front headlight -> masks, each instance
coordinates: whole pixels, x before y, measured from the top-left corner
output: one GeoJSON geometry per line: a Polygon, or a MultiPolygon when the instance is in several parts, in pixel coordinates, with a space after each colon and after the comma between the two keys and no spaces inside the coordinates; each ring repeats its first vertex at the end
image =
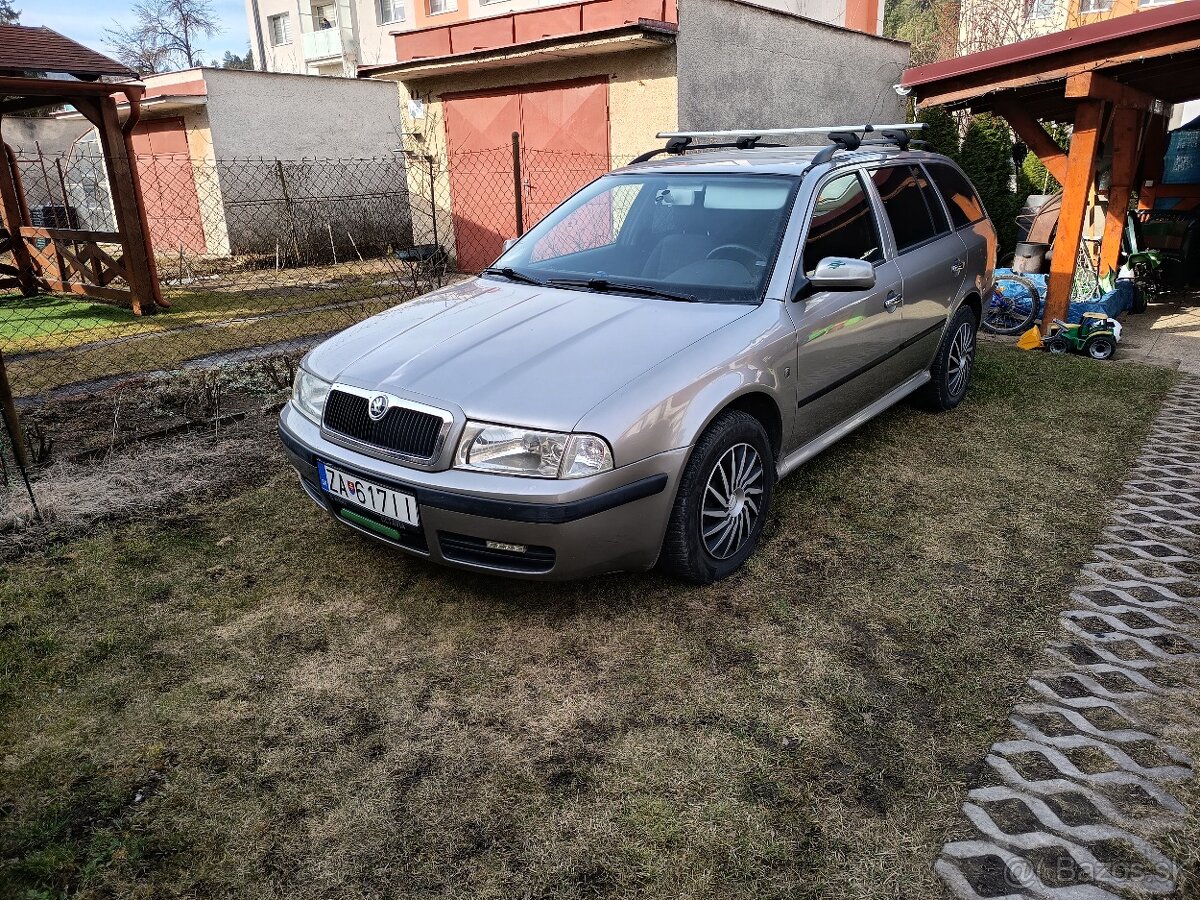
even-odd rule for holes
{"type": "Polygon", "coordinates": [[[317,424],[321,424],[325,404],[331,388],[331,383],[312,374],[303,369],[297,369],[293,387],[293,402],[300,412],[317,424]]]}
{"type": "Polygon", "coordinates": [[[602,437],[586,434],[568,434],[468,421],[456,454],[456,467],[497,473],[547,478],[579,478],[613,469],[612,451],[602,437]]]}

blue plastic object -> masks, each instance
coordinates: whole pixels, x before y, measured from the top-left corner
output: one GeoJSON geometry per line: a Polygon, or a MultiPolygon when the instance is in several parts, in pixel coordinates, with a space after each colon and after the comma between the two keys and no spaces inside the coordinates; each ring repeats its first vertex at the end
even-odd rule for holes
{"type": "MultiPolygon", "coordinates": [[[[1132,279],[1121,279],[1116,282],[1114,289],[1096,300],[1071,302],[1065,322],[1078,324],[1086,312],[1099,312],[1114,318],[1132,308],[1135,294],[1135,287],[1132,279]]],[[[1027,290],[1015,281],[1001,281],[998,286],[1007,298],[1013,300],[1018,307],[1027,310],[1032,301],[1027,290]]],[[[1043,302],[1046,292],[1048,275],[1022,273],[1021,276],[1033,283],[1043,302]]],[[[1014,273],[1010,268],[998,268],[994,271],[997,276],[1014,273]]]]}

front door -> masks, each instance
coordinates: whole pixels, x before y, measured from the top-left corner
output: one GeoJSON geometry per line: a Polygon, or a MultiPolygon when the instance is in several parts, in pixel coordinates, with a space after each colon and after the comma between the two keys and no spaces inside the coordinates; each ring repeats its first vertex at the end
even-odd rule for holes
{"type": "Polygon", "coordinates": [[[789,305],[798,338],[795,385],[798,411],[793,446],[806,444],[878,399],[903,380],[896,369],[895,356],[902,339],[900,305],[902,282],[896,261],[889,259],[865,184],[857,172],[833,175],[820,188],[803,248],[802,271],[811,276],[821,259],[834,256],[867,260],[874,264],[876,283],[873,289],[817,292],[789,305]]]}
{"type": "Polygon", "coordinates": [[[901,363],[907,376],[929,368],[953,302],[957,298],[965,277],[966,245],[951,227],[940,196],[918,165],[896,165],[873,170],[871,176],[891,228],[903,282],[902,341],[901,363]]]}

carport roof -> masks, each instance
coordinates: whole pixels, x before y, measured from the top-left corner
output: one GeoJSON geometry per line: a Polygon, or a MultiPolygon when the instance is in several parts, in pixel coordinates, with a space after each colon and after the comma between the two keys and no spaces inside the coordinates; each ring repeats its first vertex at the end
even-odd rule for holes
{"type": "Polygon", "coordinates": [[[128,67],[46,27],[31,27],[16,25],[0,25],[0,73],[9,74],[39,73],[44,74],[68,74],[87,81],[103,76],[117,76],[125,78],[136,78],[138,74],[128,67]]]}
{"type": "Polygon", "coordinates": [[[900,84],[911,89],[921,105],[947,105],[954,109],[968,107],[977,112],[991,110],[995,99],[1018,103],[1031,115],[1043,120],[1073,121],[1075,103],[1064,91],[1066,79],[1075,74],[1098,73],[1144,96],[1173,104],[1200,97],[1200,0],[1188,0],[1158,7],[907,70],[900,84]]]}

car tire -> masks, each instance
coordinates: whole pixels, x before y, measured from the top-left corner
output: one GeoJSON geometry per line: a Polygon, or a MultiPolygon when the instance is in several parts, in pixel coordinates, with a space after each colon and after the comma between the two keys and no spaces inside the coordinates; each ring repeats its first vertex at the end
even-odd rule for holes
{"type": "Polygon", "coordinates": [[[721,413],[710,425],[697,442],[683,470],[659,560],[659,568],[669,574],[701,585],[721,580],[736,571],[756,549],[768,513],[776,476],[773,452],[765,428],[756,418],[742,411],[731,410],[721,413]]]}
{"type": "Polygon", "coordinates": [[[977,339],[978,321],[973,310],[966,306],[961,306],[951,319],[945,331],[930,369],[931,379],[918,394],[920,404],[931,411],[940,412],[952,410],[961,402],[966,393],[974,367],[977,339]]]}

